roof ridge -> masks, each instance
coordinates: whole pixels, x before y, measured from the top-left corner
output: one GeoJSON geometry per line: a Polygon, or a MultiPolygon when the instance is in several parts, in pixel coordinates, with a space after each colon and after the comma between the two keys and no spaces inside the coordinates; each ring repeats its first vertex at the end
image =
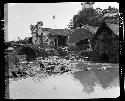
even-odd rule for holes
{"type": "MultiPolygon", "coordinates": [[[[83,24],[84,28],[85,28],[94,34],[97,33],[91,30],[92,29],[85,27],[89,25],[84,25],[83,24]]],[[[95,27],[96,28],[98,29],[98,27],[95,27]]],[[[95,26],[91,26],[92,27],[93,27],[95,26]]],[[[96,29],[96,31],[97,31],[97,30],[96,29]]],[[[90,26],[89,26],[89,27],[90,27],[90,26]]]]}

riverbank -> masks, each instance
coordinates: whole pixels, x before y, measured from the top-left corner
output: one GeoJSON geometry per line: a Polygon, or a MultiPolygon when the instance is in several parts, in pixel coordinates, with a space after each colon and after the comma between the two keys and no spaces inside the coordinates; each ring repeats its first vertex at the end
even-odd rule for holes
{"type": "Polygon", "coordinates": [[[61,74],[67,72],[83,71],[98,70],[114,69],[118,69],[119,68],[119,64],[103,63],[93,63],[89,61],[86,61],[82,59],[70,59],[60,58],[57,56],[51,56],[53,57],[44,58],[44,59],[41,57],[37,58],[37,60],[30,62],[27,64],[28,63],[24,61],[20,62],[20,64],[19,65],[15,65],[11,66],[11,68],[9,70],[9,77],[13,78],[14,77],[23,77],[36,75],[38,73],[43,72],[49,74],[59,73],[61,74]]]}

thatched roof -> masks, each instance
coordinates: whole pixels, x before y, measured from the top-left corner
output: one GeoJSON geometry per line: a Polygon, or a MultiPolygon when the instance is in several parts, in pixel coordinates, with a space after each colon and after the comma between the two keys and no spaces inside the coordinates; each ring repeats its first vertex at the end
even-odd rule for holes
{"type": "Polygon", "coordinates": [[[81,28],[75,29],[75,30],[69,37],[68,43],[75,43],[79,42],[79,41],[84,39],[89,38],[94,34],[96,33],[97,29],[97,27],[89,26],[85,25],[81,28]]]}

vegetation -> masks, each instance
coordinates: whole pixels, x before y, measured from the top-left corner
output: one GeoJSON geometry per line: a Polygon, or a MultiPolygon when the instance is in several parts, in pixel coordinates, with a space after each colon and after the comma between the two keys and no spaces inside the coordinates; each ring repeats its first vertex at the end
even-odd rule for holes
{"type": "Polygon", "coordinates": [[[118,15],[119,10],[116,8],[109,6],[108,8],[103,10],[104,11],[100,11],[103,13],[98,13],[96,9],[90,8],[88,8],[78,12],[78,14],[74,15],[72,19],[71,19],[69,23],[68,28],[73,29],[80,27],[83,27],[81,26],[86,25],[98,27],[100,25],[101,21],[102,20],[104,15],[108,13],[116,13],[118,14],[114,16],[118,17],[119,13],[118,15]]]}

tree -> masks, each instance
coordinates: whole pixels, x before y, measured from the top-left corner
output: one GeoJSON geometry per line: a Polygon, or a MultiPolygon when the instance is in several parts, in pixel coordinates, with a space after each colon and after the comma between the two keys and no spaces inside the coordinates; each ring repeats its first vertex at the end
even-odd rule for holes
{"type": "Polygon", "coordinates": [[[92,8],[88,8],[86,9],[85,9],[81,11],[78,12],[78,14],[73,16],[73,20],[72,18],[69,23],[68,28],[73,29],[80,27],[82,27],[84,25],[88,25],[97,27],[98,26],[99,26],[102,16],[101,14],[98,14],[96,10],[92,8]]]}
{"type": "Polygon", "coordinates": [[[36,25],[32,25],[31,23],[30,28],[30,29],[32,33],[31,34],[35,32],[37,37],[38,37],[38,30],[42,28],[43,24],[43,22],[42,21],[38,21],[36,25]]]}
{"type": "Polygon", "coordinates": [[[103,15],[107,13],[119,13],[119,10],[116,8],[110,6],[106,9],[105,9],[102,11],[103,15]]]}
{"type": "Polygon", "coordinates": [[[69,23],[68,28],[73,29],[80,27],[82,27],[84,25],[88,25],[98,27],[100,24],[102,20],[104,15],[108,13],[110,13],[114,14],[112,13],[116,14],[115,17],[119,17],[119,10],[116,8],[109,6],[108,8],[103,10],[102,13],[98,13],[96,10],[96,9],[91,8],[87,8],[83,10],[78,12],[78,14],[74,15],[72,19],[71,19],[69,23]]]}
{"type": "Polygon", "coordinates": [[[103,10],[102,13],[104,18],[109,17],[113,19],[109,22],[112,23],[118,24],[119,22],[119,10],[116,8],[109,6],[108,8],[103,10]]]}

